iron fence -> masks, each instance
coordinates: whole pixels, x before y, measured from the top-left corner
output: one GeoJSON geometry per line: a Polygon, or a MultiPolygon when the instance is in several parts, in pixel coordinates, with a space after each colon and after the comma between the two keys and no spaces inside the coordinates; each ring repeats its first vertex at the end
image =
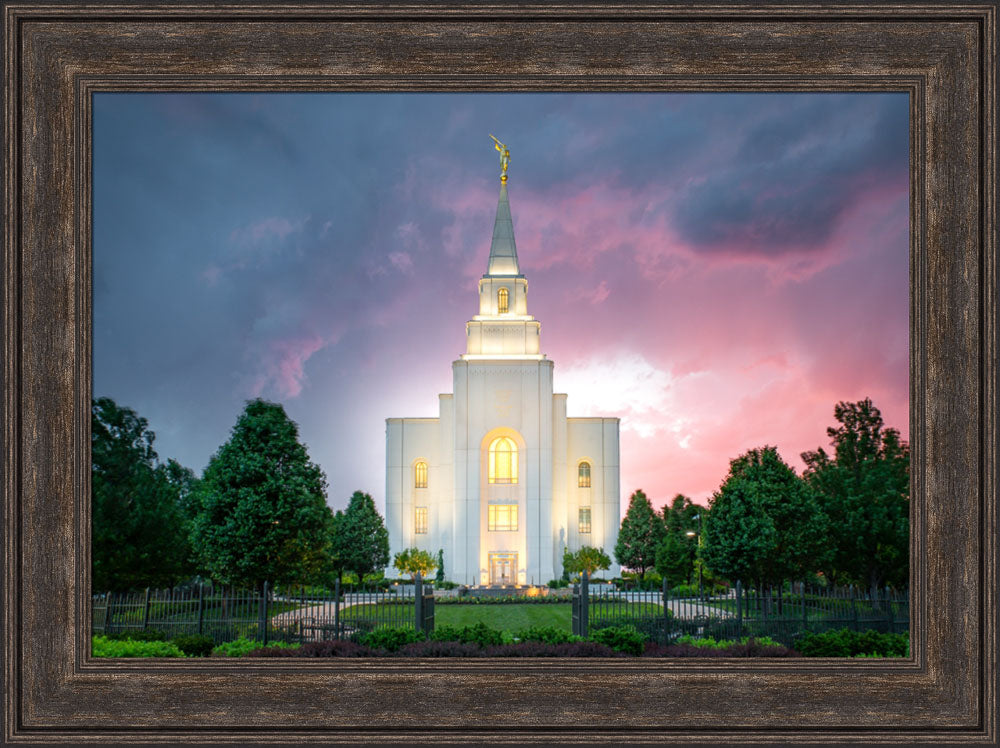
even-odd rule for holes
{"type": "Polygon", "coordinates": [[[843,628],[901,633],[909,630],[909,601],[907,592],[885,588],[874,592],[853,587],[837,588],[813,588],[799,582],[787,588],[761,588],[745,589],[740,585],[724,592],[705,591],[692,594],[675,594],[665,583],[662,590],[621,590],[603,587],[596,589],[583,579],[573,588],[573,633],[585,636],[589,631],[612,626],[633,625],[659,643],[667,643],[685,634],[726,639],[768,636],[787,645],[803,633],[843,628]]]}
{"type": "Polygon", "coordinates": [[[428,632],[434,629],[433,588],[418,579],[412,586],[380,588],[334,584],[333,589],[301,586],[271,588],[266,584],[259,590],[203,585],[169,589],[119,593],[106,592],[92,596],[92,631],[95,635],[157,630],[171,638],[186,634],[205,634],[218,643],[243,638],[260,641],[308,642],[347,638],[354,634],[382,627],[415,627],[428,632]]]}

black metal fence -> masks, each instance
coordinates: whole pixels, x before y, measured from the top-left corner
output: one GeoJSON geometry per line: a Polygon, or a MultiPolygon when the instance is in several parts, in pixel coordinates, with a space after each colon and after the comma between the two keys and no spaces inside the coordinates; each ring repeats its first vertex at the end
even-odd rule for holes
{"type": "Polygon", "coordinates": [[[309,587],[283,587],[252,590],[206,585],[137,592],[96,594],[92,596],[92,633],[96,635],[156,629],[163,632],[170,638],[185,634],[206,634],[219,643],[244,638],[260,641],[308,642],[347,638],[353,634],[382,627],[414,627],[428,632],[434,629],[433,588],[417,578],[414,584],[379,588],[335,584],[333,589],[309,587]]]}
{"type": "Polygon", "coordinates": [[[743,589],[741,585],[722,593],[674,595],[666,584],[658,591],[619,590],[609,585],[590,585],[585,578],[573,588],[573,633],[584,636],[595,630],[612,626],[631,625],[648,634],[652,640],[667,643],[684,634],[730,639],[752,636],[766,636],[789,645],[802,633],[844,628],[901,633],[909,630],[909,593],[885,588],[874,593],[856,588],[812,588],[800,583],[792,584],[789,589],[769,588],[743,589]]]}

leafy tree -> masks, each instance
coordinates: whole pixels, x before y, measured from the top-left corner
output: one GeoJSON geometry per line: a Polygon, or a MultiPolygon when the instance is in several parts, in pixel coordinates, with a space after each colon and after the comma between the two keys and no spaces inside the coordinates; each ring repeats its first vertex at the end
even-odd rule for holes
{"type": "Polygon", "coordinates": [[[690,582],[694,571],[695,545],[679,529],[669,528],[664,539],[658,547],[655,557],[655,567],[657,572],[666,579],[671,587],[690,582]]]}
{"type": "Polygon", "coordinates": [[[360,583],[365,576],[387,566],[390,560],[388,532],[371,496],[357,490],[352,496],[346,511],[337,513],[336,522],[336,538],[334,550],[343,569],[354,572],[360,583]]]}
{"type": "Polygon", "coordinates": [[[281,405],[257,399],[248,402],[233,429],[230,438],[211,458],[198,489],[199,509],[193,525],[193,538],[201,550],[204,563],[211,577],[224,583],[262,588],[265,581],[280,584],[307,583],[319,575],[327,558],[332,515],[325,498],[326,480],[320,468],[310,461],[305,446],[299,442],[297,425],[289,419],[281,405]]]}
{"type": "Polygon", "coordinates": [[[564,552],[563,561],[563,568],[569,574],[582,574],[585,570],[589,577],[596,571],[609,569],[611,565],[611,559],[602,548],[597,548],[585,545],[575,552],[570,552],[567,548],[564,552]]]}
{"type": "Polygon", "coordinates": [[[869,586],[873,592],[886,583],[905,586],[908,576],[909,516],[909,445],[901,440],[898,430],[885,427],[881,414],[869,398],[858,402],[840,402],[835,406],[834,416],[840,425],[826,429],[835,451],[831,457],[823,448],[801,454],[807,466],[804,477],[817,493],[821,505],[830,519],[830,538],[833,549],[829,564],[824,567],[825,574],[832,582],[847,581],[869,586]]]}
{"type": "Polygon", "coordinates": [[[780,458],[775,447],[766,446],[748,452],[732,461],[727,479],[712,498],[703,531],[702,558],[718,573],[743,583],[778,584],[787,579],[799,579],[823,565],[826,549],[827,522],[809,486],[780,458]]]}
{"type": "Polygon", "coordinates": [[[655,557],[655,569],[673,586],[691,582],[694,572],[698,546],[699,517],[703,509],[681,494],[677,494],[669,505],[664,505],[662,512],[666,533],[658,547],[655,557]]]}
{"type": "Polygon", "coordinates": [[[414,580],[416,574],[420,574],[422,579],[426,579],[427,575],[437,567],[437,563],[429,552],[413,547],[404,550],[396,554],[393,561],[393,566],[401,573],[409,573],[414,580]]]}
{"type": "Polygon", "coordinates": [[[193,474],[172,460],[161,465],[153,446],[155,435],[148,427],[148,422],[131,409],[119,406],[110,398],[97,398],[92,404],[92,583],[95,590],[118,590],[152,586],[170,586],[193,573],[185,509],[187,491],[181,478],[193,480],[193,474]]]}
{"type": "Polygon", "coordinates": [[[440,584],[444,582],[445,580],[444,566],[443,549],[439,549],[437,560],[437,571],[435,581],[440,584]]]}
{"type": "Polygon", "coordinates": [[[662,520],[652,507],[651,503],[642,490],[637,490],[631,495],[629,506],[620,528],[618,538],[614,550],[616,561],[623,566],[638,571],[640,583],[646,571],[654,566],[656,551],[665,534],[665,528],[662,520]]]}

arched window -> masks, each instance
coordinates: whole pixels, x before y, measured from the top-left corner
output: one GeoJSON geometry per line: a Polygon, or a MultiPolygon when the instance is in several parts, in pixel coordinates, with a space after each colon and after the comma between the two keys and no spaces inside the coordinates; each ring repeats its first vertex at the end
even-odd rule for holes
{"type": "Polygon", "coordinates": [[[584,461],[579,464],[578,471],[578,487],[591,487],[591,466],[589,462],[584,461]]]}
{"type": "Polygon", "coordinates": [[[509,307],[508,298],[509,300],[509,294],[507,288],[500,288],[498,292],[498,313],[503,314],[508,313],[509,307]]]}
{"type": "Polygon", "coordinates": [[[415,488],[427,488],[427,480],[428,468],[426,462],[421,461],[416,463],[415,468],[415,488]]]}
{"type": "Polygon", "coordinates": [[[516,444],[509,437],[499,437],[491,442],[489,449],[488,462],[488,479],[490,484],[516,484],[518,480],[518,457],[516,444]]]}

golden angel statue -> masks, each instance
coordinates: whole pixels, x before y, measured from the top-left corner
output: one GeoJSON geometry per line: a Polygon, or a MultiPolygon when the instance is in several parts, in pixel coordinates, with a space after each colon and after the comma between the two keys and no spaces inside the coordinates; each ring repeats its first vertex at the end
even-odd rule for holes
{"type": "Polygon", "coordinates": [[[501,176],[501,180],[504,184],[507,180],[507,171],[510,160],[510,154],[509,149],[494,136],[490,133],[490,137],[494,140],[496,150],[500,152],[501,156],[501,165],[502,171],[501,176]]]}

